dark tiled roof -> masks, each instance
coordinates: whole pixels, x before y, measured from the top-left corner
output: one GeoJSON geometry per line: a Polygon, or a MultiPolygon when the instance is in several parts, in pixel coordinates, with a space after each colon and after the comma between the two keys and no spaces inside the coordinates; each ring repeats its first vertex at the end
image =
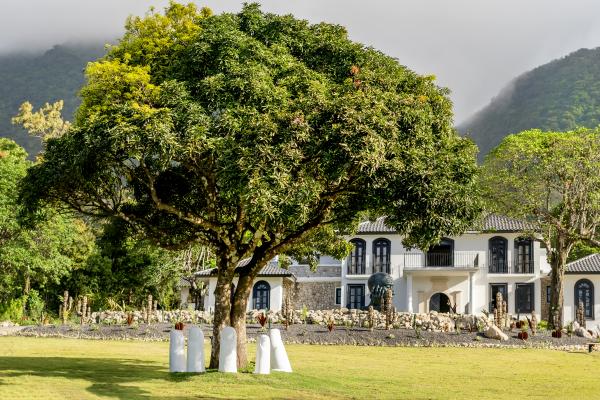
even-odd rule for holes
{"type": "MultiPolygon", "coordinates": [[[[534,229],[534,226],[528,222],[496,214],[487,214],[480,222],[475,224],[470,230],[473,231],[484,231],[507,232],[521,232],[534,229]]],[[[373,221],[366,221],[359,224],[358,234],[381,233],[395,233],[395,230],[385,224],[385,217],[380,217],[373,221]]]]}
{"type": "Polygon", "coordinates": [[[567,264],[566,267],[566,273],[575,274],[585,274],[587,273],[596,274],[600,273],[600,253],[596,253],[587,256],[580,259],[567,264]]]}
{"type": "MultiPolygon", "coordinates": [[[[291,277],[292,273],[289,271],[280,267],[274,263],[270,263],[261,269],[258,275],[263,277],[268,276],[272,276],[291,277]]],[[[196,276],[200,277],[217,276],[217,268],[213,268],[211,269],[204,270],[196,273],[196,276]]],[[[243,260],[239,262],[236,268],[240,268],[248,264],[250,258],[243,260]]]]}
{"type": "Polygon", "coordinates": [[[359,224],[358,233],[395,233],[396,231],[390,227],[385,224],[385,217],[380,217],[373,221],[366,221],[359,224]]]}
{"type": "Polygon", "coordinates": [[[332,277],[341,278],[341,266],[319,266],[315,271],[311,271],[309,265],[293,265],[289,267],[289,271],[297,278],[328,278],[332,277]]]}
{"type": "Polygon", "coordinates": [[[534,230],[534,225],[525,221],[508,217],[506,216],[495,214],[488,214],[483,219],[480,224],[476,224],[473,230],[492,231],[515,232],[519,232],[531,230],[534,230]]]}

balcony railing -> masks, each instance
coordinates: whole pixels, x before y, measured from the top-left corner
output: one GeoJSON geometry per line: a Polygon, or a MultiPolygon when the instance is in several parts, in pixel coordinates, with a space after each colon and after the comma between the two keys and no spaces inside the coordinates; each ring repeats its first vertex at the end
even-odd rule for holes
{"type": "Polygon", "coordinates": [[[512,260],[508,259],[507,260],[489,259],[489,266],[488,273],[505,274],[534,274],[534,260],[532,259],[529,260],[517,259],[512,260]]]}
{"type": "Polygon", "coordinates": [[[450,268],[475,268],[480,267],[480,253],[472,251],[456,251],[452,252],[434,253],[429,252],[425,253],[421,252],[407,253],[402,253],[404,267],[409,268],[441,268],[445,267],[450,268]]]}

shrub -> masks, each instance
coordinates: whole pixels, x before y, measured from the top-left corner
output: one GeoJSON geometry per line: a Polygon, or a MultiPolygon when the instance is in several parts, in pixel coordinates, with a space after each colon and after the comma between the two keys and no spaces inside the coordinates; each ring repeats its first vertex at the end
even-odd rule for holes
{"type": "Polygon", "coordinates": [[[24,313],[24,309],[27,299],[26,295],[22,297],[10,300],[7,304],[0,304],[0,321],[9,320],[16,323],[20,323],[22,321],[24,313]]]}
{"type": "Polygon", "coordinates": [[[31,319],[37,322],[41,322],[42,318],[42,314],[45,307],[45,302],[41,298],[36,290],[32,290],[29,292],[29,296],[27,300],[27,306],[29,313],[31,319]]]}

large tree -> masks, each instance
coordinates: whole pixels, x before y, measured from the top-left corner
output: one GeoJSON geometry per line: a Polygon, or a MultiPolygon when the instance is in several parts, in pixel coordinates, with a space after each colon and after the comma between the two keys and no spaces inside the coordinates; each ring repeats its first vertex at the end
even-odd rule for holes
{"type": "Polygon", "coordinates": [[[488,208],[531,221],[537,229],[537,238],[544,243],[547,249],[552,269],[551,290],[551,315],[558,313],[558,325],[562,324],[563,284],[566,263],[573,246],[584,244],[596,246],[600,244],[597,229],[600,223],[600,130],[581,129],[568,132],[547,132],[532,130],[509,136],[487,156],[481,176],[488,208]]]}
{"type": "Polygon", "coordinates": [[[340,236],[355,228],[358,220],[364,215],[388,215],[387,222],[404,235],[406,244],[426,246],[446,234],[456,234],[466,227],[478,212],[473,188],[476,149],[471,141],[459,137],[452,127],[452,105],[445,90],[435,85],[433,78],[420,76],[380,52],[349,40],[344,27],[322,23],[314,25],[292,17],[261,13],[257,5],[246,5],[240,13],[211,16],[209,12],[172,3],[163,15],[155,13],[128,21],[126,34],[104,59],[89,65],[86,71],[88,82],[81,92],[83,101],[72,127],[61,138],[48,140],[43,162],[30,170],[23,196],[32,214],[46,200],[95,217],[122,219],[164,247],[180,247],[196,241],[214,248],[218,270],[211,367],[217,366],[220,330],[230,324],[238,330],[238,363],[246,364],[245,314],[254,276],[278,253],[312,254],[319,249],[342,257],[347,248],[340,236]],[[240,277],[231,305],[230,284],[236,273],[240,277]],[[235,268],[243,258],[251,258],[243,268],[235,268]]]}

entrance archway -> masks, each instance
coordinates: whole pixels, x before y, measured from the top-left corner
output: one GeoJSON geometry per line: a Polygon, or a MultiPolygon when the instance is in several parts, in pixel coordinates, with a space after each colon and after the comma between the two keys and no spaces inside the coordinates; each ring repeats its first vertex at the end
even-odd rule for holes
{"type": "Polygon", "coordinates": [[[434,311],[442,313],[449,313],[450,311],[449,298],[446,294],[442,293],[436,293],[431,296],[429,303],[429,311],[434,311]]]}

